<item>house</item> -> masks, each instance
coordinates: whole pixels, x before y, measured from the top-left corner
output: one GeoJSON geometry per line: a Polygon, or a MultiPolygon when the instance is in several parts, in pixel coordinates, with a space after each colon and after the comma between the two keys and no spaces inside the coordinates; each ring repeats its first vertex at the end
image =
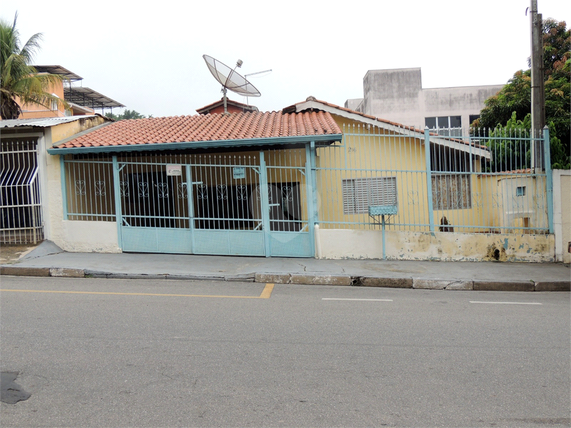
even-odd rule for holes
{"type": "Polygon", "coordinates": [[[469,135],[470,124],[479,117],[480,112],[484,106],[484,101],[502,89],[504,85],[491,85],[437,88],[422,88],[421,68],[407,68],[403,69],[369,70],[363,78],[364,98],[347,100],[344,106],[368,115],[379,117],[407,125],[422,128],[427,127],[442,135],[458,136],[469,135]]]}

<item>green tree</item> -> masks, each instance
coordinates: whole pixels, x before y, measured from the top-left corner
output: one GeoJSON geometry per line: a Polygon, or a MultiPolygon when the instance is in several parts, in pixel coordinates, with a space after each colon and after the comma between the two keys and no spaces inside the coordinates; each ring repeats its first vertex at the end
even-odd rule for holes
{"type": "Polygon", "coordinates": [[[44,73],[38,74],[36,70],[31,63],[36,52],[40,47],[41,33],[35,34],[21,47],[19,33],[16,27],[17,21],[17,13],[11,25],[0,18],[0,117],[4,119],[17,119],[21,113],[21,108],[17,101],[18,98],[21,104],[36,103],[48,107],[54,102],[67,108],[67,103],[48,91],[52,85],[62,82],[62,76],[44,73]]]}
{"type": "MultiPolygon", "coordinates": [[[[545,90],[545,111],[546,123],[550,130],[552,168],[571,168],[571,134],[569,125],[571,121],[571,96],[570,92],[571,68],[571,31],[567,29],[565,21],[558,22],[549,18],[543,22],[543,39],[545,90]]],[[[530,122],[525,119],[531,112],[531,69],[517,71],[499,93],[485,101],[486,106],[481,112],[480,117],[473,125],[477,127],[489,128],[508,127],[508,121],[511,130],[519,120],[519,126],[530,122]]]]}
{"type": "Polygon", "coordinates": [[[105,116],[114,120],[119,121],[119,120],[140,119],[145,118],[152,117],[151,115],[147,116],[143,115],[138,112],[134,110],[130,110],[126,109],[122,114],[116,115],[112,113],[107,113],[105,116]]]}

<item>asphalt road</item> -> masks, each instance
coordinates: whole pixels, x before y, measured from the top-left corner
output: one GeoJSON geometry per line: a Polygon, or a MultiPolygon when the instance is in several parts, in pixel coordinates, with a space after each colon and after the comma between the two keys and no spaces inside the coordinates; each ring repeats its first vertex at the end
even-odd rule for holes
{"type": "Polygon", "coordinates": [[[569,293],[538,293],[414,290],[319,286],[283,285],[267,286],[253,283],[5,277],[1,279],[1,370],[29,398],[15,404],[1,403],[1,427],[173,427],[178,426],[239,427],[361,427],[404,426],[427,427],[561,427],[570,425],[571,314],[569,293]]]}

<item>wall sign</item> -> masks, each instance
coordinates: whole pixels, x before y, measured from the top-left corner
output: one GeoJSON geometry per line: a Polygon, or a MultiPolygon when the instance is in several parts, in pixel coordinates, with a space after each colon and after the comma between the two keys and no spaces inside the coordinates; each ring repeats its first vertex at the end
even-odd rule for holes
{"type": "Polygon", "coordinates": [[[246,175],[245,167],[234,167],[233,170],[233,178],[236,179],[244,179],[246,175]]]}
{"type": "Polygon", "coordinates": [[[167,164],[166,168],[167,174],[167,176],[181,176],[182,174],[182,166],[179,164],[167,164]]]}

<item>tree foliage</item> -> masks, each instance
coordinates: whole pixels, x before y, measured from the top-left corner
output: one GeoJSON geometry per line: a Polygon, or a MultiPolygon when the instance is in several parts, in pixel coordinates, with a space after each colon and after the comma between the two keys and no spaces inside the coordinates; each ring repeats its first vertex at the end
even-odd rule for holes
{"type": "Polygon", "coordinates": [[[16,26],[17,22],[17,13],[12,24],[0,19],[0,116],[4,119],[17,119],[21,113],[21,108],[17,100],[22,104],[34,103],[49,107],[53,102],[67,107],[65,101],[48,92],[51,86],[59,83],[63,80],[62,76],[45,73],[38,74],[37,70],[31,65],[34,55],[40,47],[41,33],[34,34],[22,47],[20,40],[20,36],[16,26]]]}
{"type": "MultiPolygon", "coordinates": [[[[567,29],[565,21],[558,22],[549,18],[543,22],[543,40],[545,91],[545,113],[546,123],[550,131],[552,168],[571,168],[571,135],[570,131],[571,115],[571,97],[570,93],[571,67],[571,31],[567,29]]],[[[523,126],[530,126],[530,121],[526,118],[531,112],[531,69],[517,71],[504,87],[494,96],[485,101],[486,106],[481,112],[480,118],[473,125],[477,127],[494,128],[499,132],[499,127],[510,129],[523,126]]]]}
{"type": "Polygon", "coordinates": [[[152,115],[146,116],[134,110],[130,110],[126,109],[122,114],[114,115],[116,114],[110,113],[105,114],[105,116],[111,119],[118,121],[122,120],[137,119],[152,117],[152,115]]]}

